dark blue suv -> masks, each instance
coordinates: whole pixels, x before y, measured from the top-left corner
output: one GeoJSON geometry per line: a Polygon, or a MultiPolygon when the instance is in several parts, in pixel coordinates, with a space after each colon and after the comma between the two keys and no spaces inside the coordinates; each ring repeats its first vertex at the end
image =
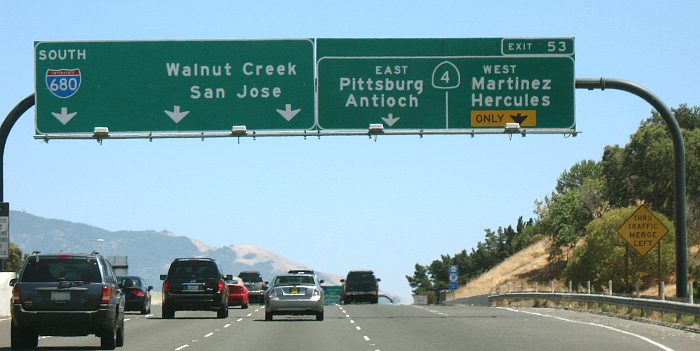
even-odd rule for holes
{"type": "Polygon", "coordinates": [[[69,253],[47,254],[33,253],[26,260],[18,278],[10,281],[12,288],[11,348],[37,348],[39,336],[81,336],[93,334],[101,338],[101,349],[113,349],[124,344],[124,313],[125,301],[114,272],[108,261],[98,253],[80,254],[69,253]]]}

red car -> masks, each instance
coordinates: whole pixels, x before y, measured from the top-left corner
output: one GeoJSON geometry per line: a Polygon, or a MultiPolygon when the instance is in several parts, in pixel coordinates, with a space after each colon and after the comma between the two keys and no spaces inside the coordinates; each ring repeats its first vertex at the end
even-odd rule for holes
{"type": "Polygon", "coordinates": [[[228,306],[241,306],[242,309],[247,309],[249,304],[249,291],[244,285],[241,279],[237,277],[233,277],[233,279],[225,281],[228,286],[228,306]]]}

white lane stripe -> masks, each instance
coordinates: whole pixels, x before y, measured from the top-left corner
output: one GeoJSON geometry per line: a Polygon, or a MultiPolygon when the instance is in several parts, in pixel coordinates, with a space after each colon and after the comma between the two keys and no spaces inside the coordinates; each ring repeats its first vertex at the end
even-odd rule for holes
{"type": "Polygon", "coordinates": [[[203,336],[206,338],[211,336],[215,333],[211,332],[205,335],[203,336]]]}
{"type": "Polygon", "coordinates": [[[364,340],[366,341],[370,341],[370,338],[367,336],[363,336],[364,340]]]}
{"type": "Polygon", "coordinates": [[[354,320],[350,320],[350,323],[353,324],[356,322],[354,320]]]}
{"type": "Polygon", "coordinates": [[[184,349],[190,346],[188,344],[184,344],[186,345],[183,345],[179,347],[174,349],[175,351],[179,351],[184,349]]]}
{"type": "Polygon", "coordinates": [[[669,347],[645,337],[635,333],[629,332],[612,327],[595,323],[589,322],[584,322],[572,320],[566,318],[554,316],[533,312],[516,310],[511,308],[498,307],[498,308],[507,310],[539,316],[551,318],[573,323],[594,326],[606,329],[624,334],[638,338],[660,348],[661,349],[667,351],[676,351],[669,347]]]}
{"type": "Polygon", "coordinates": [[[237,318],[237,322],[239,322],[243,320],[243,318],[239,318],[238,320],[237,318]]]}
{"type": "Polygon", "coordinates": [[[350,318],[350,315],[348,314],[344,315],[348,318],[350,318]]]}
{"type": "Polygon", "coordinates": [[[245,316],[248,317],[252,316],[252,313],[250,313],[245,316]]]}
{"type": "Polygon", "coordinates": [[[224,325],[224,328],[227,328],[231,326],[230,322],[229,324],[224,325]]]}
{"type": "Polygon", "coordinates": [[[354,327],[356,328],[356,330],[360,331],[361,329],[361,327],[359,326],[354,327]]]}
{"type": "Polygon", "coordinates": [[[147,318],[151,317],[154,315],[152,314],[148,314],[143,317],[147,318]]]}
{"type": "Polygon", "coordinates": [[[130,319],[124,319],[125,323],[127,321],[130,321],[130,319]]]}

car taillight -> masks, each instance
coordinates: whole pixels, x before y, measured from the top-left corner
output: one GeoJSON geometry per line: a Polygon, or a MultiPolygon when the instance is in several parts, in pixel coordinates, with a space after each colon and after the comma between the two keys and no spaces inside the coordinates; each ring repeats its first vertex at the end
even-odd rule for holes
{"type": "Polygon", "coordinates": [[[102,296],[100,302],[100,304],[109,304],[111,300],[112,290],[112,288],[107,286],[103,286],[102,289],[102,296]]]}
{"type": "Polygon", "coordinates": [[[313,289],[313,296],[320,296],[320,291],[317,289],[313,289]]]}
{"type": "Polygon", "coordinates": [[[12,300],[14,304],[20,304],[21,302],[20,294],[20,290],[18,285],[15,285],[12,290],[12,300]]]}
{"type": "Polygon", "coordinates": [[[163,293],[169,293],[169,284],[168,280],[164,280],[162,290],[163,293]]]}
{"type": "Polygon", "coordinates": [[[131,290],[129,293],[132,295],[139,297],[143,297],[145,295],[143,291],[136,289],[135,290],[131,290]]]}
{"type": "Polygon", "coordinates": [[[218,285],[218,292],[223,292],[225,287],[225,282],[223,280],[219,280],[218,285]]]}

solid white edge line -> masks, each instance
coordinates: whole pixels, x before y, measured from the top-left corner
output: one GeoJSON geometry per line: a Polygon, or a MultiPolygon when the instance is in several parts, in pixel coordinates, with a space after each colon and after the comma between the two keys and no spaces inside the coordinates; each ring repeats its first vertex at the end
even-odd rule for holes
{"type": "Polygon", "coordinates": [[[516,310],[511,308],[498,307],[496,308],[502,309],[544,317],[552,318],[568,322],[579,324],[594,326],[606,329],[624,334],[638,338],[662,349],[666,351],[676,351],[669,347],[648,338],[641,335],[619,329],[612,327],[591,322],[584,322],[572,320],[566,318],[554,316],[533,312],[516,310]]]}

